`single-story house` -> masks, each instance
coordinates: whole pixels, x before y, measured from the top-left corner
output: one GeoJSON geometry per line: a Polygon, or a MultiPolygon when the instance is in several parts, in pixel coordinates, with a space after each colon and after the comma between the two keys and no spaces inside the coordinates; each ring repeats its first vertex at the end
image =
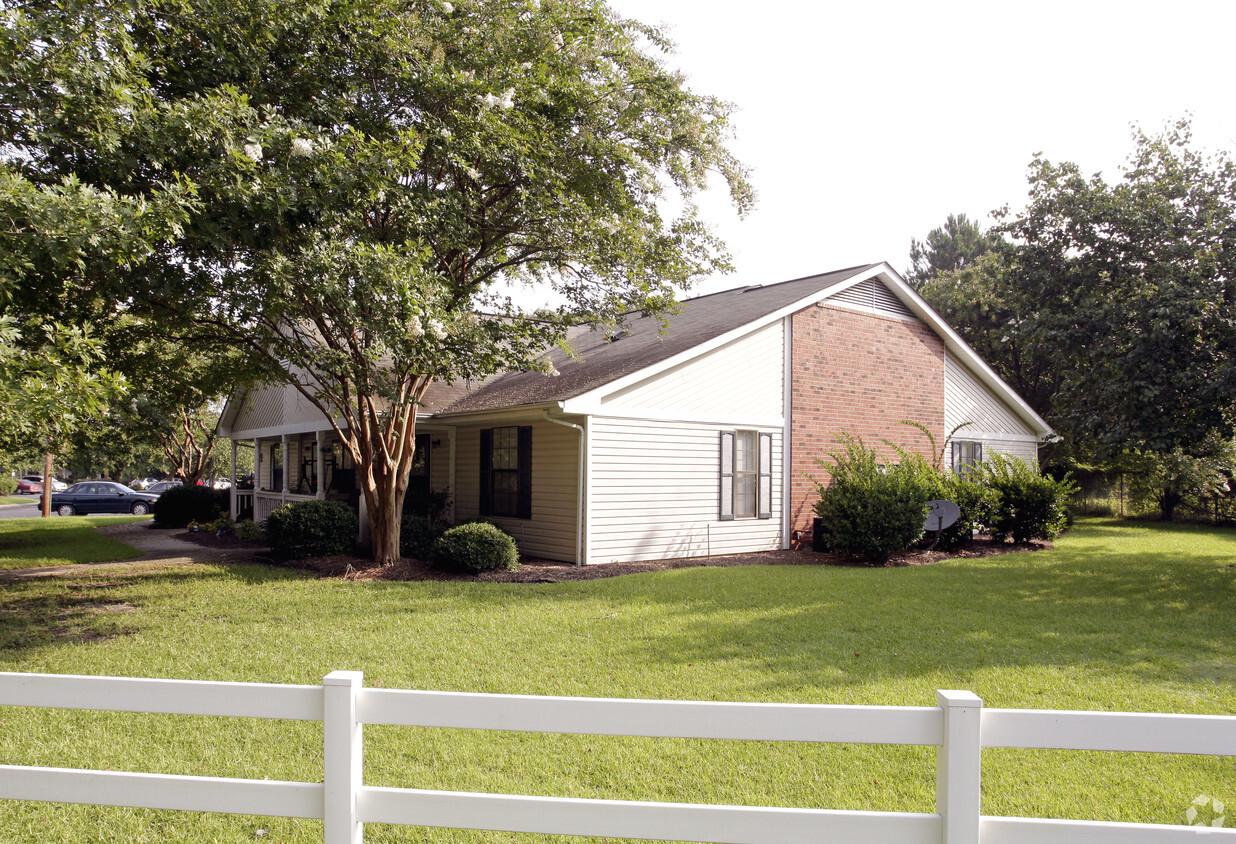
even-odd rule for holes
{"type": "MultiPolygon", "coordinates": [[[[483,515],[509,528],[526,555],[585,564],[786,549],[794,532],[810,526],[816,492],[809,474],[822,474],[816,460],[838,444],[837,432],[856,434],[873,446],[886,439],[926,454],[928,443],[906,420],[924,424],[942,444],[949,430],[968,421],[948,450],[955,466],[997,452],[1037,462],[1037,446],[1053,431],[887,264],[872,264],[770,285],[753,285],[689,299],[665,322],[636,316],[616,335],[581,327],[569,337],[575,356],[553,351],[556,378],[530,371],[502,374],[478,384],[434,384],[418,414],[418,456],[409,493],[445,492],[454,520],[483,515]]],[[[353,466],[321,415],[292,388],[276,384],[232,398],[221,415],[220,435],[253,442],[257,454],[255,490],[233,492],[233,513],[251,507],[259,521],[285,502],[325,497],[358,501],[353,466]]]]}

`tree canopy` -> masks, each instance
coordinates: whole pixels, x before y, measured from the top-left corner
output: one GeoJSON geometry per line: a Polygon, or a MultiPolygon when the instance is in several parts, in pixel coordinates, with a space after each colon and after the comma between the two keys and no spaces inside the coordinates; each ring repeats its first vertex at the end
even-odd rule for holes
{"type": "Polygon", "coordinates": [[[242,346],[263,363],[266,376],[291,382],[322,410],[357,463],[379,561],[397,556],[399,514],[412,460],[416,406],[431,380],[481,377],[499,370],[541,367],[543,353],[576,320],[618,321],[630,310],[653,312],[672,306],[677,288],[728,264],[723,246],[698,217],[692,199],[712,173],[725,181],[740,213],[754,199],[743,168],[727,150],[729,105],[691,91],[658,55],[670,46],[658,30],[623,18],[595,0],[459,0],[243,0],[75,1],[7,4],[5,51],[18,70],[0,80],[6,109],[7,167],[34,191],[76,183],[153,218],[126,240],[133,253],[120,274],[87,267],[82,284],[100,314],[122,309],[175,328],[182,341],[220,340],[242,346]],[[497,282],[536,282],[553,290],[564,307],[529,315],[495,291],[497,282]],[[78,67],[57,57],[78,55],[86,58],[78,67]]]}
{"type": "Polygon", "coordinates": [[[970,267],[937,274],[921,289],[924,296],[1067,438],[1098,455],[1134,450],[1166,452],[1200,446],[1212,433],[1232,437],[1236,393],[1236,166],[1226,154],[1206,155],[1193,147],[1187,122],[1180,122],[1154,137],[1135,131],[1135,148],[1120,179],[1110,183],[1098,175],[1086,178],[1073,163],[1055,164],[1039,156],[1030,164],[1030,200],[1023,213],[1004,212],[996,230],[1009,244],[970,267]]]}
{"type": "Polygon", "coordinates": [[[998,235],[984,231],[978,223],[969,219],[965,214],[949,214],[944,225],[929,231],[925,241],[911,240],[910,256],[912,264],[907,271],[907,279],[914,288],[919,288],[939,273],[958,270],[971,265],[984,255],[999,247],[1002,242],[998,235]]]}

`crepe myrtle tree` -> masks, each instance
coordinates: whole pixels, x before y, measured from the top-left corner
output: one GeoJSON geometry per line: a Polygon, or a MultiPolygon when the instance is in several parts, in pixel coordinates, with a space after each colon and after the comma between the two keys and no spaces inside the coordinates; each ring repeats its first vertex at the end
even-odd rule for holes
{"type": "Polygon", "coordinates": [[[95,279],[92,294],[173,330],[183,341],[220,340],[248,348],[262,363],[266,377],[290,383],[318,408],[353,457],[369,514],[374,559],[387,564],[398,557],[400,515],[413,457],[416,409],[430,383],[544,366],[544,354],[577,321],[619,322],[627,312],[656,313],[672,306],[679,287],[728,265],[724,248],[697,215],[693,198],[713,175],[724,181],[740,214],[754,201],[744,167],[727,151],[729,105],[690,90],[662,58],[670,46],[660,30],[626,19],[596,0],[308,0],[292,4],[276,0],[107,0],[61,3],[7,4],[11,53],[32,66],[76,39],[99,44],[110,65],[82,81],[67,67],[54,83],[5,88],[5,96],[20,100],[27,171],[50,184],[68,176],[120,196],[176,195],[188,215],[175,238],[117,275],[95,279]],[[528,314],[500,292],[525,282],[552,291],[560,308],[528,314]],[[111,74],[122,79],[122,96],[88,98],[111,74]]]}

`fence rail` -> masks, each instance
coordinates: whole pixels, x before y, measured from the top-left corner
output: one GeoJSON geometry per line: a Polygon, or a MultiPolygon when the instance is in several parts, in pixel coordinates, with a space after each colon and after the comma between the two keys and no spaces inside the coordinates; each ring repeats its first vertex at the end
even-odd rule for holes
{"type": "Polygon", "coordinates": [[[23,800],[323,819],[325,844],[362,844],[364,822],[587,836],[765,844],[839,840],[894,844],[1163,844],[1197,840],[1236,842],[1236,829],[980,816],[981,749],[987,747],[1236,755],[1236,716],[1216,716],[984,709],[980,698],[966,691],[939,691],[937,707],[897,707],[694,702],[495,695],[363,688],[360,672],[334,671],[317,686],[0,673],[0,705],[318,721],[324,723],[324,775],[321,783],[309,783],[0,765],[0,798],[23,800]],[[938,747],[936,813],[899,813],[663,803],[466,793],[364,786],[362,766],[362,728],[365,724],[656,737],[923,745],[938,747]]]}

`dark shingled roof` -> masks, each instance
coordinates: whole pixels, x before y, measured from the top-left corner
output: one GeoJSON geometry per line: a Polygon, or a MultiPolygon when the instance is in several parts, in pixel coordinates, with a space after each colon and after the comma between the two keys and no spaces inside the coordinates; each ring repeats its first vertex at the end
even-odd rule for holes
{"type": "Polygon", "coordinates": [[[665,317],[665,327],[659,318],[633,315],[615,338],[588,327],[577,328],[568,336],[575,358],[556,348],[549,358],[561,375],[553,377],[535,372],[506,373],[479,384],[434,384],[426,396],[424,410],[440,413],[473,412],[565,401],[674,356],[806,298],[877,265],[860,266],[771,285],[738,288],[682,301],[680,312],[665,317]]]}

